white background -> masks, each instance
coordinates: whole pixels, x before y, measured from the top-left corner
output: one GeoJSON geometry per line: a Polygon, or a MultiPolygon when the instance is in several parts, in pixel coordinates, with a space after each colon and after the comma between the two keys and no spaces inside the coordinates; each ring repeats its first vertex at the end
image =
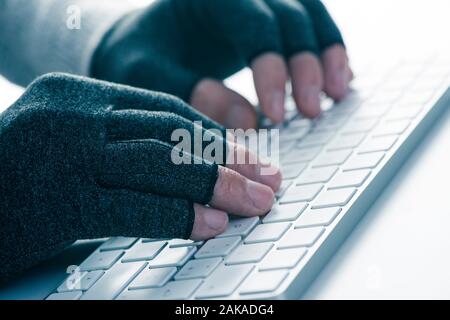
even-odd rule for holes
{"type": "MultiPolygon", "coordinates": [[[[362,299],[371,298],[380,299],[403,298],[450,298],[450,186],[450,112],[446,112],[437,123],[384,192],[310,288],[304,298],[335,299],[362,299]]],[[[450,0],[328,0],[327,4],[344,32],[353,64],[358,70],[362,66],[379,62],[395,56],[420,57],[434,51],[449,57],[450,49],[450,0]]],[[[0,79],[0,110],[5,108],[19,96],[21,90],[0,79]]],[[[233,85],[252,97],[249,75],[245,72],[233,81],[233,85]]]]}

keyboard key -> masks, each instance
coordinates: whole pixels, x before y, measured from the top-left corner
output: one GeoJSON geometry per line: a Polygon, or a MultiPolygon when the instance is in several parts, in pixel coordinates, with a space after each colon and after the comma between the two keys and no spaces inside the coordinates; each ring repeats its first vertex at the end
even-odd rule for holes
{"type": "Polygon", "coordinates": [[[273,245],[272,243],[258,243],[256,244],[242,244],[235,249],[231,254],[226,257],[224,261],[226,265],[230,265],[251,263],[255,263],[261,261],[268,252],[269,252],[273,245]]]}
{"type": "Polygon", "coordinates": [[[386,120],[396,120],[407,119],[411,120],[417,117],[424,108],[424,104],[419,104],[417,105],[412,105],[405,107],[397,107],[392,109],[386,117],[386,120]]]}
{"type": "Polygon", "coordinates": [[[321,194],[311,206],[312,209],[317,209],[330,207],[334,207],[345,206],[351,199],[356,192],[356,189],[352,188],[348,188],[346,189],[327,190],[321,194]]]}
{"type": "Polygon", "coordinates": [[[212,239],[206,242],[199,250],[195,255],[196,259],[204,258],[221,257],[226,256],[238,245],[241,240],[241,237],[226,237],[224,238],[212,239]]]}
{"type": "Polygon", "coordinates": [[[239,290],[240,294],[244,295],[247,294],[254,294],[270,292],[274,291],[280,286],[283,281],[288,275],[288,270],[275,270],[273,271],[258,271],[250,275],[245,281],[242,285],[239,290]]]}
{"type": "Polygon", "coordinates": [[[381,115],[385,113],[389,108],[391,104],[397,100],[401,95],[403,91],[396,90],[384,90],[384,88],[382,85],[382,89],[377,92],[365,101],[362,108],[373,108],[378,109],[374,112],[379,111],[381,115]]]}
{"type": "Polygon", "coordinates": [[[410,124],[410,120],[398,120],[396,121],[386,121],[379,124],[375,129],[372,134],[374,137],[390,135],[399,135],[405,132],[407,128],[408,128],[410,124]]]}
{"type": "Polygon", "coordinates": [[[280,132],[280,144],[286,143],[292,141],[296,141],[302,138],[303,138],[309,133],[310,129],[307,127],[298,127],[300,128],[290,129],[288,128],[280,132]]]}
{"type": "Polygon", "coordinates": [[[80,290],[85,291],[91,288],[105,273],[104,271],[96,270],[98,271],[93,271],[89,272],[84,276],[82,277],[80,283],[79,281],[80,290]]]}
{"type": "Polygon", "coordinates": [[[250,232],[260,221],[259,217],[253,217],[249,218],[231,219],[227,228],[222,234],[217,236],[216,238],[241,236],[243,237],[247,236],[250,232]]]}
{"type": "MultiPolygon", "coordinates": [[[[279,145],[279,150],[278,154],[275,149],[275,154],[271,155],[272,159],[275,155],[285,157],[295,146],[297,142],[296,141],[293,141],[289,142],[285,142],[279,145]]],[[[261,157],[267,156],[267,154],[262,154],[264,149],[262,148],[258,145],[258,150],[256,150],[258,155],[261,157]]]]}
{"type": "Polygon", "coordinates": [[[68,291],[70,292],[66,292],[56,293],[52,294],[47,297],[46,300],[77,300],[81,297],[82,293],[81,291],[68,291]]]}
{"type": "Polygon", "coordinates": [[[385,152],[390,150],[398,139],[397,136],[385,136],[383,137],[374,137],[365,142],[363,146],[360,148],[358,153],[363,154],[361,153],[366,153],[379,152],[383,151],[385,152]]]}
{"type": "Polygon", "coordinates": [[[283,179],[294,179],[305,169],[307,165],[304,163],[294,163],[292,164],[287,164],[281,165],[281,172],[283,179]]]}
{"type": "Polygon", "coordinates": [[[371,131],[375,126],[378,122],[378,118],[366,118],[368,119],[363,119],[353,120],[347,123],[343,129],[342,128],[341,134],[345,134],[343,135],[349,134],[362,133],[371,131]]]}
{"type": "Polygon", "coordinates": [[[147,289],[133,290],[126,290],[116,299],[121,300],[177,300],[188,299],[199,286],[201,284],[201,280],[192,279],[194,280],[189,280],[171,281],[167,283],[164,287],[158,288],[147,289]]]}
{"type": "Polygon", "coordinates": [[[150,269],[151,268],[179,267],[183,265],[190,259],[197,249],[196,247],[187,247],[171,248],[166,246],[157,257],[150,261],[149,262],[150,269]]]}
{"type": "Polygon", "coordinates": [[[343,169],[344,171],[348,171],[366,169],[375,169],[384,157],[384,153],[380,152],[377,153],[363,154],[358,154],[353,157],[344,165],[343,169]]]}
{"type": "Polygon", "coordinates": [[[215,268],[222,262],[222,258],[208,258],[210,259],[205,259],[191,260],[184,266],[182,268],[175,276],[175,280],[191,279],[198,278],[205,278],[210,275],[215,268]]]}
{"type": "Polygon", "coordinates": [[[300,119],[295,119],[290,122],[288,126],[289,129],[295,129],[300,128],[311,127],[312,123],[313,122],[309,119],[303,118],[298,118],[300,119]]]}
{"type": "Polygon", "coordinates": [[[315,184],[311,185],[305,185],[292,187],[288,189],[284,196],[281,198],[280,203],[283,204],[295,202],[307,202],[313,200],[322,189],[324,185],[320,184],[315,184]]]}
{"type": "Polygon", "coordinates": [[[200,285],[202,282],[201,280],[194,279],[190,280],[186,280],[172,281],[165,286],[159,290],[156,299],[165,300],[184,300],[189,298],[200,285]]]}
{"type": "Polygon", "coordinates": [[[280,188],[276,193],[276,195],[278,198],[281,197],[290,186],[293,182],[293,180],[282,180],[282,182],[280,188]]]}
{"type": "Polygon", "coordinates": [[[246,264],[248,265],[240,265],[226,266],[222,265],[217,268],[210,277],[206,279],[204,283],[199,288],[195,295],[196,298],[215,298],[228,296],[232,294],[237,288],[245,279],[252,270],[254,266],[246,264]]]}
{"type": "Polygon", "coordinates": [[[166,246],[167,242],[165,241],[155,241],[151,242],[141,242],[134,245],[125,255],[122,260],[122,262],[126,262],[143,261],[150,260],[156,257],[157,254],[166,246]]]}
{"type": "Polygon", "coordinates": [[[342,172],[337,175],[328,185],[328,189],[334,189],[354,187],[360,187],[367,179],[370,176],[371,172],[370,170],[359,170],[357,171],[352,171],[342,172]]]}
{"type": "Polygon", "coordinates": [[[126,290],[121,293],[116,299],[119,300],[156,300],[158,296],[160,293],[160,288],[153,288],[149,289],[131,290],[126,290]]]}
{"type": "Polygon", "coordinates": [[[356,133],[358,134],[346,135],[339,135],[328,145],[326,149],[330,151],[334,150],[351,149],[356,148],[364,139],[366,135],[366,133],[356,133]]]}
{"type": "Polygon", "coordinates": [[[86,272],[75,272],[71,274],[64,281],[57,289],[58,292],[66,292],[70,291],[81,290],[79,283],[83,277],[88,273],[86,272]]]}
{"type": "Polygon", "coordinates": [[[424,90],[413,92],[414,91],[409,91],[396,102],[397,105],[406,105],[418,104],[420,103],[424,105],[429,102],[432,97],[434,93],[435,89],[430,89],[428,90],[424,90]]]}
{"type": "Polygon", "coordinates": [[[305,255],[308,249],[302,248],[292,248],[294,249],[273,250],[266,256],[259,266],[259,270],[263,271],[265,270],[288,269],[294,268],[301,260],[305,255]]]}
{"type": "Polygon", "coordinates": [[[335,166],[329,166],[331,167],[316,168],[312,168],[307,170],[302,173],[296,182],[296,186],[303,185],[313,184],[320,183],[325,183],[327,182],[335,175],[338,170],[339,169],[335,166]]]}
{"type": "Polygon", "coordinates": [[[283,156],[281,160],[282,164],[290,164],[304,162],[308,162],[314,159],[319,153],[322,148],[323,147],[310,147],[306,148],[295,148],[290,150],[290,152],[283,156]]]}
{"type": "Polygon", "coordinates": [[[111,268],[116,261],[123,255],[123,251],[111,251],[101,252],[97,250],[86,259],[80,266],[80,271],[106,270],[111,268]]]}
{"type": "Polygon", "coordinates": [[[349,158],[352,153],[352,150],[340,150],[336,151],[330,151],[323,153],[317,157],[317,159],[312,163],[312,167],[315,168],[331,166],[336,165],[341,165],[349,158]]]}
{"type": "Polygon", "coordinates": [[[145,268],[146,264],[145,262],[134,262],[130,263],[117,263],[82,296],[82,300],[112,300],[123,291],[134,278],[145,268]]]}
{"type": "Polygon", "coordinates": [[[312,133],[308,135],[297,144],[297,148],[301,148],[300,149],[309,147],[314,146],[320,146],[325,144],[329,142],[334,135],[334,132],[315,132],[317,133],[312,133]]]}
{"type": "Polygon", "coordinates": [[[276,204],[263,220],[263,223],[269,223],[282,222],[293,221],[297,219],[300,215],[307,207],[307,203],[297,202],[299,203],[280,204],[276,204]]]}
{"type": "Polygon", "coordinates": [[[115,238],[111,238],[105,242],[99,247],[100,251],[116,250],[120,250],[120,249],[124,250],[128,249],[136,242],[137,238],[121,237],[113,237],[115,238]]]}
{"type": "Polygon", "coordinates": [[[326,226],[330,225],[343,209],[339,208],[324,208],[322,209],[314,209],[316,210],[311,209],[307,211],[297,220],[295,224],[295,228],[302,228],[316,226],[326,226]]]}
{"type": "Polygon", "coordinates": [[[164,286],[173,276],[177,271],[177,267],[168,267],[170,268],[165,268],[151,269],[147,268],[142,271],[132,282],[129,287],[129,290],[151,288],[164,286]]]}
{"type": "Polygon", "coordinates": [[[278,241],[289,228],[291,224],[284,222],[279,222],[281,223],[260,224],[245,238],[244,243],[249,244],[253,243],[270,242],[278,241]]]}
{"type": "Polygon", "coordinates": [[[292,229],[288,231],[278,244],[278,249],[292,248],[301,247],[309,247],[313,245],[325,231],[325,228],[321,227],[312,227],[310,228],[292,229]]]}
{"type": "Polygon", "coordinates": [[[189,247],[198,247],[202,245],[203,245],[204,242],[203,241],[199,241],[195,242],[191,240],[179,239],[173,239],[169,241],[168,244],[170,248],[189,247]]]}
{"type": "Polygon", "coordinates": [[[344,114],[336,114],[324,113],[314,127],[312,132],[317,133],[315,132],[334,131],[336,130],[343,126],[348,119],[348,115],[344,114]]]}
{"type": "Polygon", "coordinates": [[[358,109],[352,118],[356,120],[368,118],[375,118],[382,117],[388,110],[390,105],[386,105],[379,104],[375,105],[370,105],[364,106],[358,109]]]}

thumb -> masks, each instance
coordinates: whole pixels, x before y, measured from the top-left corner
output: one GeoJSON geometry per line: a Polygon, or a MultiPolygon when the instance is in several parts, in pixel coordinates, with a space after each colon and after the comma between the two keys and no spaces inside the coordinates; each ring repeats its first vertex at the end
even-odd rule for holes
{"type": "Polygon", "coordinates": [[[228,224],[228,216],[226,212],[206,207],[198,204],[194,204],[195,217],[193,229],[191,234],[190,239],[197,241],[209,239],[214,237],[224,232],[228,224]]]}

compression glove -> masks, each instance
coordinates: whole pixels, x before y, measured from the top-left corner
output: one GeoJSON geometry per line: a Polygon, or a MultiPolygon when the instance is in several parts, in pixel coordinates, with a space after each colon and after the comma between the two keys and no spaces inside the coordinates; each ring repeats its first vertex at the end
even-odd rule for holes
{"type": "Polygon", "coordinates": [[[0,115],[0,280],[4,280],[57,253],[75,240],[116,236],[132,236],[152,238],[186,238],[190,236],[194,219],[193,202],[205,204],[210,201],[218,175],[217,164],[180,150],[183,156],[198,160],[196,165],[176,164],[171,160],[173,145],[171,134],[174,129],[184,129],[192,135],[195,128],[193,121],[202,121],[203,127],[218,132],[213,138],[225,145],[220,133],[224,128],[193,110],[179,99],[163,94],[62,74],[45,75],[33,83],[16,103],[0,115]]]}
{"type": "Polygon", "coordinates": [[[94,55],[92,65],[92,75],[98,78],[169,93],[189,101],[194,87],[203,78],[213,78],[222,80],[250,64],[253,59],[266,52],[276,52],[284,55],[287,59],[297,53],[308,51],[318,54],[334,44],[344,44],[340,32],[324,6],[319,0],[160,0],[145,9],[140,9],[126,15],[116,23],[103,38],[94,55]]]}

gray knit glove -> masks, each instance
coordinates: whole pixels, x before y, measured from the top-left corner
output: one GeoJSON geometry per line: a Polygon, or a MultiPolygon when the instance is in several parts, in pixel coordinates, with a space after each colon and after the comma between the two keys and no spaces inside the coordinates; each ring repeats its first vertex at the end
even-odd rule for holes
{"type": "MultiPolygon", "coordinates": [[[[153,238],[188,238],[192,230],[194,218],[193,202],[205,204],[210,201],[218,175],[218,165],[200,158],[201,165],[176,165],[171,161],[172,145],[171,134],[174,129],[184,129],[193,134],[195,120],[202,121],[204,127],[222,130],[220,126],[195,111],[178,99],[167,95],[63,74],[50,74],[37,79],[19,100],[0,116],[0,226],[0,279],[5,278],[53,255],[73,241],[80,239],[116,236],[135,236],[153,238]]],[[[216,134],[215,139],[226,145],[220,136],[216,134]]],[[[183,155],[195,159],[192,153],[183,155]]]]}

